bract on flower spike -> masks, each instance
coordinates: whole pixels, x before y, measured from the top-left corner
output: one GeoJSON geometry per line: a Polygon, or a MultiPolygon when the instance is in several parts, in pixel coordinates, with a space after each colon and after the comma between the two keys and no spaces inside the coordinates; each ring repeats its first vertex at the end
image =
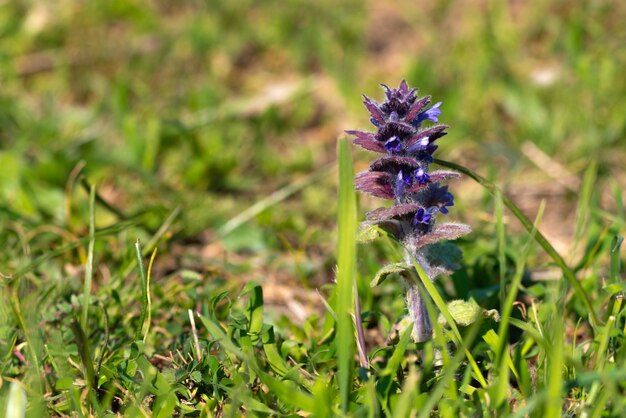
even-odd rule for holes
{"type": "MultiPolygon", "coordinates": [[[[470,232],[469,226],[458,223],[439,223],[437,218],[440,214],[445,215],[454,204],[454,198],[447,185],[441,185],[444,181],[461,177],[457,172],[444,170],[429,171],[433,159],[432,155],[438,147],[434,142],[447,134],[445,125],[423,126],[426,122],[438,124],[442,102],[430,106],[430,96],[418,98],[416,89],[410,88],[404,79],[397,89],[382,85],[385,91],[385,102],[379,103],[364,95],[364,104],[370,114],[370,120],[375,128],[375,132],[359,131],[346,131],[357,138],[353,142],[366,150],[383,154],[371,164],[368,170],[357,175],[355,179],[356,189],[393,202],[390,208],[379,208],[368,213],[366,224],[378,225],[404,245],[406,269],[413,269],[413,259],[420,264],[431,280],[442,274],[449,273],[456,266],[434,249],[440,241],[457,238],[470,232]]],[[[426,295],[419,281],[406,280],[406,298],[408,313],[407,321],[413,323],[412,337],[417,342],[428,340],[432,335],[432,327],[425,303],[426,295]]]]}

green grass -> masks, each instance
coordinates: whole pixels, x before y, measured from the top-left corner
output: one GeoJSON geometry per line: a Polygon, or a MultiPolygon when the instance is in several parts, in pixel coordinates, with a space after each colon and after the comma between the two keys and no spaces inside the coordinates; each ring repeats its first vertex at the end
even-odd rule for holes
{"type": "Polygon", "coordinates": [[[0,3],[0,326],[0,416],[315,416],[385,416],[620,417],[625,415],[626,341],[623,258],[626,133],[626,52],[624,48],[626,7],[616,2],[539,0],[530,4],[498,2],[429,2],[234,1],[146,2],[137,0],[48,2],[11,0],[0,3]],[[458,242],[465,258],[453,276],[423,282],[433,300],[434,340],[416,345],[399,323],[405,314],[401,287],[393,274],[378,276],[376,288],[369,285],[384,264],[402,262],[402,247],[384,235],[368,244],[356,244],[357,225],[380,201],[353,193],[351,178],[372,160],[343,139],[343,129],[369,129],[360,94],[380,99],[379,83],[397,85],[402,78],[443,104],[441,121],[451,126],[437,153],[438,163],[461,171],[466,177],[451,186],[456,198],[451,218],[471,225],[475,232],[458,242]],[[449,302],[460,299],[500,313],[500,323],[481,315],[474,323],[456,323],[449,302]],[[361,323],[367,360],[358,358],[361,323]]]}

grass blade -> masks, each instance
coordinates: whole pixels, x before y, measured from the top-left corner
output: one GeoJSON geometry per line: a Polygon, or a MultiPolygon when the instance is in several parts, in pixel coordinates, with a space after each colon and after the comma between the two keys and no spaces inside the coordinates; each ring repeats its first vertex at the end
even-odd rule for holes
{"type": "Polygon", "coordinates": [[[612,240],[611,244],[610,257],[610,261],[611,283],[618,283],[620,280],[621,264],[620,253],[620,249],[625,237],[620,236],[615,236],[612,240]]]}
{"type": "Polygon", "coordinates": [[[386,375],[394,375],[397,371],[400,366],[410,340],[412,330],[412,326],[408,326],[401,335],[400,339],[393,352],[389,360],[385,369],[381,374],[386,375]]]}
{"type": "Polygon", "coordinates": [[[585,171],[579,197],[577,212],[576,225],[574,237],[574,248],[571,250],[573,255],[583,233],[583,232],[589,211],[593,189],[596,178],[597,170],[597,164],[593,159],[585,171]]]}
{"type": "Polygon", "coordinates": [[[506,245],[504,221],[503,205],[501,193],[497,192],[495,198],[495,212],[497,232],[498,252],[498,258],[500,281],[500,301],[501,305],[500,312],[503,312],[504,308],[504,302],[506,298],[506,259],[505,255],[506,245]]]}
{"type": "Polygon", "coordinates": [[[151,274],[153,265],[157,251],[157,248],[155,248],[152,253],[148,266],[146,277],[145,299],[146,307],[147,314],[145,320],[145,329],[143,337],[143,342],[145,343],[150,327],[151,323],[151,314],[152,310],[151,295],[150,291],[151,279],[151,274]]]}
{"type": "Polygon", "coordinates": [[[563,397],[562,399],[563,383],[562,371],[564,360],[564,344],[563,325],[564,319],[557,307],[556,301],[552,303],[551,316],[552,320],[551,333],[551,342],[546,353],[547,393],[547,397],[545,400],[544,417],[549,418],[561,416],[563,397]]]}
{"type": "MultiPolygon", "coordinates": [[[[497,192],[495,198],[495,210],[497,237],[497,251],[499,270],[499,281],[500,287],[499,291],[500,307],[500,313],[503,314],[507,308],[509,301],[507,297],[507,288],[506,243],[504,219],[504,210],[501,193],[497,192]]],[[[494,370],[494,374],[497,378],[500,384],[494,385],[493,389],[495,393],[494,399],[496,408],[500,406],[504,401],[509,389],[509,374],[508,363],[500,357],[504,352],[504,343],[507,339],[507,327],[502,331],[502,321],[498,332],[499,344],[499,348],[496,352],[496,360],[494,370]]]]}
{"type": "Polygon", "coordinates": [[[88,321],[88,314],[93,274],[93,258],[95,239],[95,186],[90,186],[89,203],[89,238],[87,256],[84,279],[82,316],[81,323],[82,328],[88,333],[87,323],[88,321]]]}
{"type": "Polygon", "coordinates": [[[498,396],[496,400],[496,406],[505,400],[508,388],[509,375],[508,372],[508,366],[511,362],[510,356],[506,351],[508,340],[509,321],[518,292],[523,277],[526,258],[531,247],[530,245],[537,230],[536,227],[542,218],[545,207],[545,201],[542,201],[537,213],[534,224],[534,228],[530,234],[529,240],[524,248],[517,264],[515,274],[508,289],[504,288],[506,297],[502,303],[501,318],[498,330],[498,345],[496,351],[496,356],[495,365],[498,371],[498,396]]]}
{"type": "MultiPolygon", "coordinates": [[[[573,272],[562,257],[542,234],[537,230],[534,236],[535,239],[560,268],[576,294],[581,300],[585,306],[590,316],[590,320],[593,327],[598,325],[599,321],[590,300],[581,285],[576,278],[573,272]]],[[[450,168],[460,172],[471,178],[480,184],[485,188],[494,196],[499,190],[497,186],[473,171],[465,167],[443,160],[435,159],[434,162],[442,166],[450,168]]],[[[513,202],[506,196],[502,193],[502,201],[516,217],[528,232],[532,232],[534,228],[532,223],[513,202]]]]}
{"type": "Polygon", "coordinates": [[[38,393],[42,393],[43,385],[45,381],[41,379],[41,372],[40,361],[35,344],[34,337],[30,331],[33,327],[28,327],[22,313],[20,299],[17,294],[17,285],[16,289],[12,291],[10,295],[11,305],[13,311],[14,317],[19,329],[22,331],[34,368],[33,373],[37,376],[34,380],[36,383],[36,389],[38,393]]]}
{"type": "Polygon", "coordinates": [[[77,346],[80,357],[84,367],[86,384],[90,391],[91,390],[96,387],[97,383],[95,371],[92,357],[88,339],[78,320],[72,319],[70,325],[74,335],[74,339],[77,346]]]}
{"type": "Polygon", "coordinates": [[[351,157],[347,140],[341,139],[338,145],[339,173],[338,235],[338,260],[336,314],[337,318],[337,334],[335,340],[338,358],[338,376],[342,410],[347,413],[354,365],[354,334],[352,318],[353,302],[353,291],[356,267],[356,234],[357,230],[356,211],[356,202],[353,184],[353,173],[351,157]]]}
{"type": "Polygon", "coordinates": [[[149,269],[147,273],[143,261],[141,248],[139,239],[135,244],[136,260],[138,267],[141,283],[141,291],[142,295],[141,302],[141,310],[140,319],[135,338],[138,340],[141,336],[143,342],[145,342],[149,328],[151,317],[150,279],[150,273],[156,253],[156,248],[153,252],[149,264],[149,269]]]}
{"type": "Polygon", "coordinates": [[[419,375],[413,367],[409,372],[407,377],[403,385],[401,393],[393,412],[393,417],[409,417],[411,412],[414,407],[415,399],[418,394],[419,375]]]}
{"type": "Polygon", "coordinates": [[[284,200],[295,193],[318,180],[322,177],[330,172],[332,165],[327,165],[306,176],[275,191],[265,198],[260,200],[236,216],[232,218],[222,226],[219,231],[220,236],[224,237],[262,212],[272,206],[284,200]]]}

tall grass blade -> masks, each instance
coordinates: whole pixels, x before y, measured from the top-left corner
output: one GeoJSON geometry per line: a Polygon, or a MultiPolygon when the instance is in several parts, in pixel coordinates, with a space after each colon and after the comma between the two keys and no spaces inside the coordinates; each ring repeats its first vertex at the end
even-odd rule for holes
{"type": "Polygon", "coordinates": [[[143,332],[143,337],[142,341],[145,343],[150,329],[151,321],[151,316],[152,308],[150,287],[151,285],[151,274],[153,265],[157,251],[157,247],[153,251],[149,261],[148,268],[146,275],[145,292],[146,315],[145,320],[145,324],[142,324],[142,329],[146,328],[143,332]]]}
{"type": "Polygon", "coordinates": [[[537,230],[536,227],[542,218],[545,208],[545,201],[542,201],[538,210],[534,223],[534,227],[530,234],[529,240],[519,256],[514,277],[508,289],[504,288],[506,297],[502,304],[501,319],[498,330],[498,346],[496,350],[496,354],[495,365],[498,371],[498,382],[496,385],[498,388],[498,397],[496,400],[496,406],[505,400],[507,393],[509,382],[508,368],[511,363],[510,357],[506,350],[508,343],[508,334],[510,317],[513,309],[513,305],[517,297],[518,292],[523,277],[526,258],[531,247],[531,243],[537,230]]]}
{"type": "MultiPolygon", "coordinates": [[[[507,299],[507,288],[506,243],[504,219],[504,209],[501,192],[497,191],[495,197],[495,210],[497,237],[497,250],[499,269],[499,279],[500,287],[499,291],[500,307],[500,312],[503,316],[509,302],[507,299]]],[[[497,379],[498,384],[494,385],[495,397],[494,402],[497,409],[504,401],[508,392],[509,380],[508,365],[506,361],[503,361],[504,342],[507,341],[507,328],[503,329],[501,321],[498,334],[499,342],[501,348],[496,351],[496,361],[494,365],[494,374],[497,379]]]]}
{"type": "MultiPolygon", "coordinates": [[[[581,187],[577,209],[576,225],[574,237],[574,249],[578,244],[582,235],[588,213],[597,171],[597,166],[596,162],[592,160],[585,171],[581,187]]],[[[573,249],[571,253],[574,253],[573,249]]]]}
{"type": "Polygon", "coordinates": [[[88,315],[93,274],[93,258],[95,239],[95,186],[90,186],[89,203],[89,238],[87,256],[84,279],[83,298],[83,302],[81,324],[83,330],[87,330],[88,322],[88,315]]]}
{"type": "Polygon", "coordinates": [[[19,329],[22,331],[25,342],[26,341],[29,354],[34,367],[33,373],[35,384],[35,388],[38,393],[42,393],[43,385],[45,381],[41,378],[41,372],[40,361],[32,334],[30,331],[32,328],[27,327],[23,314],[22,315],[20,300],[17,294],[17,286],[15,286],[10,295],[11,301],[11,307],[13,311],[14,317],[19,329]]]}
{"type": "Polygon", "coordinates": [[[407,326],[403,333],[402,333],[398,343],[395,348],[384,370],[381,374],[386,375],[394,375],[397,371],[400,366],[405,353],[408,346],[411,340],[410,339],[412,330],[412,326],[407,326]]]}
{"type": "Polygon", "coordinates": [[[418,393],[419,374],[413,367],[409,372],[407,377],[403,385],[401,393],[393,411],[393,416],[398,418],[411,416],[412,409],[414,408],[415,398],[417,397],[418,393]]]}
{"type": "MultiPolygon", "coordinates": [[[[180,212],[182,207],[176,206],[168,215],[162,224],[154,234],[150,238],[147,242],[147,244],[143,246],[142,253],[142,257],[147,257],[160,240],[166,233],[180,212]]],[[[136,256],[135,259],[129,261],[126,265],[122,270],[121,277],[125,277],[132,272],[135,267],[137,260],[136,256]]]]}
{"type": "Polygon", "coordinates": [[[97,382],[92,356],[87,337],[79,322],[72,318],[70,325],[74,335],[74,339],[77,346],[79,355],[83,364],[87,385],[90,390],[96,387],[97,382]]]}
{"type": "Polygon", "coordinates": [[[553,300],[551,312],[551,317],[550,338],[551,342],[546,353],[547,392],[547,397],[545,400],[543,417],[550,418],[561,416],[562,412],[562,403],[563,379],[562,372],[564,360],[564,330],[563,325],[564,319],[561,312],[557,309],[557,303],[553,300]]]}
{"type": "Polygon", "coordinates": [[[163,223],[159,228],[153,235],[147,243],[143,254],[145,257],[150,250],[151,249],[156,246],[158,242],[168,230],[174,221],[181,211],[181,207],[178,206],[172,210],[163,223]]]}
{"type": "Polygon", "coordinates": [[[340,139],[338,146],[339,174],[338,232],[338,258],[336,311],[337,319],[337,333],[335,342],[338,358],[338,376],[342,411],[347,413],[354,365],[354,332],[352,319],[353,309],[353,291],[356,267],[356,234],[357,230],[356,209],[356,202],[353,184],[353,173],[351,157],[348,143],[346,139],[340,139]]]}
{"type": "MultiPolygon", "coordinates": [[[[504,208],[501,193],[497,192],[495,196],[495,212],[497,236],[497,251],[499,270],[499,279],[500,287],[499,291],[500,309],[500,313],[503,314],[509,302],[507,299],[507,285],[506,244],[504,217],[504,208]]],[[[498,408],[504,401],[509,388],[509,381],[508,364],[500,358],[500,348],[496,352],[496,361],[494,367],[494,374],[499,383],[493,386],[495,393],[495,407],[498,408]]],[[[503,342],[507,340],[506,329],[502,330],[502,322],[499,333],[498,331],[499,344],[503,345],[502,352],[504,348],[503,342]]]]}
{"type": "Polygon", "coordinates": [[[622,244],[625,238],[621,236],[615,236],[612,240],[611,244],[610,257],[610,261],[611,283],[618,283],[620,280],[621,265],[620,250],[622,244]]]}
{"type": "Polygon", "coordinates": [[[135,335],[135,339],[138,340],[143,337],[142,335],[149,309],[149,283],[148,278],[143,261],[143,258],[139,238],[135,243],[135,248],[136,260],[139,272],[141,291],[141,307],[140,320],[135,335]]]}
{"type": "MultiPolygon", "coordinates": [[[[535,239],[560,268],[576,294],[582,301],[590,316],[590,321],[594,327],[600,323],[588,296],[563,258],[554,248],[538,229],[534,236],[535,239]]],[[[434,162],[442,166],[450,168],[460,172],[471,178],[480,184],[494,196],[499,190],[497,186],[473,171],[465,167],[443,160],[435,159],[434,162]]],[[[512,201],[502,193],[502,201],[516,217],[528,232],[533,231],[533,224],[512,201]]]]}
{"type": "Polygon", "coordinates": [[[503,312],[504,308],[504,302],[506,298],[506,255],[505,257],[506,246],[503,205],[501,193],[497,191],[495,198],[495,212],[497,233],[498,251],[499,274],[500,288],[500,312],[503,312]]]}

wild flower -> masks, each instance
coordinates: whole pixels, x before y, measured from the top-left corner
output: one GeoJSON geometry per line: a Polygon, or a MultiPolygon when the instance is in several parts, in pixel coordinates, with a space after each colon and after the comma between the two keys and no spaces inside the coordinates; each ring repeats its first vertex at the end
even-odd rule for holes
{"type": "MultiPolygon", "coordinates": [[[[375,209],[367,214],[367,223],[379,226],[401,242],[406,250],[404,265],[408,269],[413,269],[413,260],[417,261],[432,281],[440,274],[449,273],[454,266],[436,244],[443,240],[455,239],[470,232],[469,226],[458,223],[439,223],[438,216],[448,214],[449,208],[454,205],[454,197],[443,182],[460,177],[457,172],[445,170],[430,171],[430,166],[433,161],[433,154],[437,148],[436,141],[446,135],[447,126],[438,124],[441,113],[441,101],[429,107],[431,96],[417,97],[416,90],[409,87],[405,80],[396,89],[381,85],[385,90],[385,101],[380,104],[364,95],[364,104],[371,116],[370,120],[375,128],[374,132],[351,130],[346,133],[356,136],[354,143],[367,150],[383,154],[371,164],[369,168],[355,177],[355,189],[393,202],[393,206],[375,209]]],[[[418,280],[407,280],[407,298],[408,320],[414,324],[413,339],[419,342],[431,338],[432,327],[425,303],[426,294],[418,280]]]]}

